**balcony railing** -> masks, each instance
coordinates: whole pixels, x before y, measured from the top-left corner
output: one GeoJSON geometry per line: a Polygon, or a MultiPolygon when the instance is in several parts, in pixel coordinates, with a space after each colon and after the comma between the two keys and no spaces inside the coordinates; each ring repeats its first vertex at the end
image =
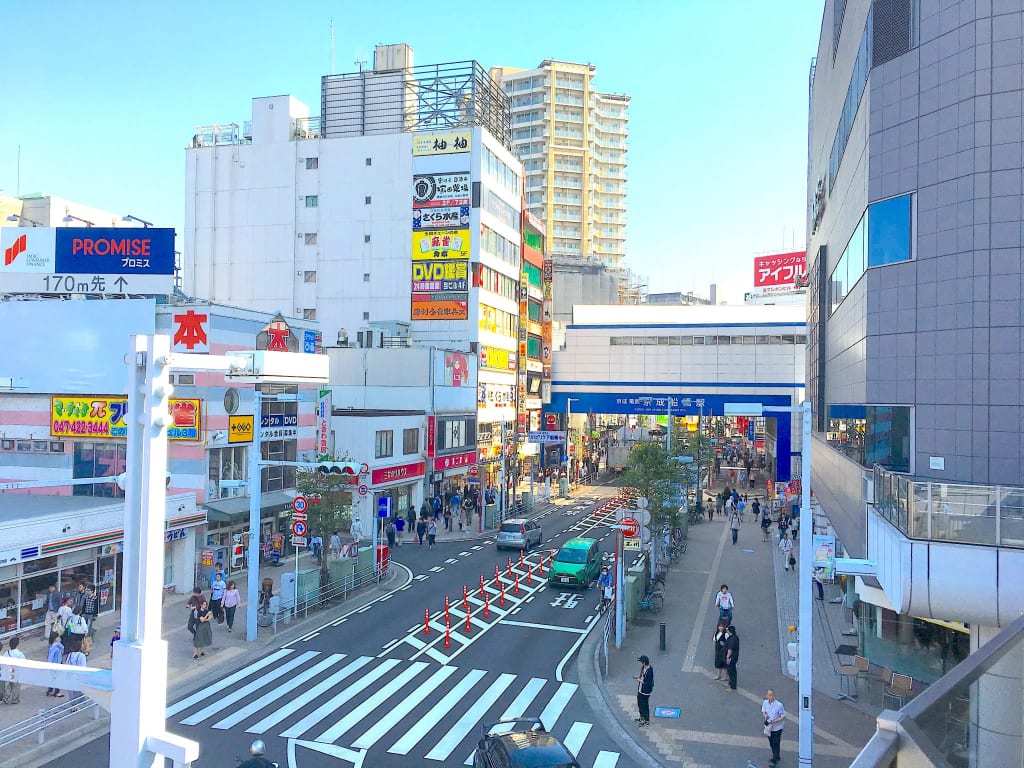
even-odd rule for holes
{"type": "Polygon", "coordinates": [[[928,480],[915,480],[907,475],[891,472],[876,464],[873,471],[873,508],[909,538],[978,545],[1024,548],[1024,488],[1011,486],[975,485],[944,483],[928,480]]]}
{"type": "Polygon", "coordinates": [[[293,139],[308,139],[320,137],[320,116],[316,116],[305,118],[296,118],[293,133],[293,139]]]}

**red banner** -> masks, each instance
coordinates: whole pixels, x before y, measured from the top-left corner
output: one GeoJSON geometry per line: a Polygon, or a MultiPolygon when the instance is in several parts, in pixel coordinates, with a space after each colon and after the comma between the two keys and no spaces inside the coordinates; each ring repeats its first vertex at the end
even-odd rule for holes
{"type": "Polygon", "coordinates": [[[439,471],[461,467],[466,467],[471,466],[477,462],[477,454],[475,450],[467,452],[444,456],[435,457],[434,462],[434,470],[439,471]]]}
{"type": "Polygon", "coordinates": [[[435,453],[435,416],[428,416],[427,432],[426,439],[426,453],[427,457],[433,457],[435,453]]]}
{"type": "Polygon", "coordinates": [[[371,482],[374,486],[406,479],[411,479],[421,477],[425,474],[425,462],[414,463],[378,469],[374,469],[371,474],[371,482]]]}
{"type": "Polygon", "coordinates": [[[753,284],[755,288],[778,286],[791,286],[802,276],[806,273],[806,251],[800,251],[759,257],[755,257],[754,264],[754,279],[753,284]]]}

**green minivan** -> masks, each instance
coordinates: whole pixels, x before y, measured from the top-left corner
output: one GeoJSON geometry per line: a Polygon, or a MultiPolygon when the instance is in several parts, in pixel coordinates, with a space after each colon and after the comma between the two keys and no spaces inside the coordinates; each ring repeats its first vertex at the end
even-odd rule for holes
{"type": "Polygon", "coordinates": [[[592,538],[580,537],[566,541],[552,560],[548,575],[548,585],[565,587],[574,586],[587,588],[596,581],[599,574],[602,559],[598,540],[592,538]]]}

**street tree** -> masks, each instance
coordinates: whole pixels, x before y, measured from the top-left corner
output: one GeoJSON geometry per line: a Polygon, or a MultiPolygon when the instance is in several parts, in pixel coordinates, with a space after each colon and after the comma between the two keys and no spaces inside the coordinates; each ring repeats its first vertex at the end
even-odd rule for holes
{"type": "MultiPolygon", "coordinates": [[[[325,540],[334,531],[341,532],[350,530],[352,517],[352,494],[356,491],[359,481],[358,476],[320,472],[313,468],[305,469],[301,468],[297,470],[296,485],[298,492],[306,497],[309,503],[307,512],[310,532],[320,534],[325,540]]],[[[352,461],[347,455],[343,456],[324,455],[319,457],[318,461],[327,463],[352,461]]]]}
{"type": "Polygon", "coordinates": [[[638,494],[648,499],[648,509],[651,515],[651,529],[656,530],[666,523],[673,527],[679,526],[679,505],[677,498],[679,490],[685,481],[684,468],[677,462],[670,459],[663,442],[658,440],[651,440],[638,443],[630,453],[627,468],[622,477],[623,484],[636,490],[638,494]]]}

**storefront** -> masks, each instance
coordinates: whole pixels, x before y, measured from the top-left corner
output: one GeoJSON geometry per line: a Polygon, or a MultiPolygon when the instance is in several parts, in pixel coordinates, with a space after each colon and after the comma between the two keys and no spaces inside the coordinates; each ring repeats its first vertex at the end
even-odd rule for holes
{"type": "MultiPolygon", "coordinates": [[[[46,613],[45,604],[50,585],[54,585],[62,598],[71,599],[80,583],[96,586],[100,616],[118,610],[121,604],[123,528],[124,503],[96,505],[84,497],[22,496],[19,501],[20,520],[6,520],[0,530],[4,548],[0,553],[0,637],[38,628],[41,635],[46,613]]],[[[206,521],[205,514],[196,510],[194,495],[168,496],[168,508],[167,531],[191,531],[206,521]]],[[[175,533],[170,541],[165,532],[165,577],[168,565],[188,560],[190,536],[175,533]]]]}
{"type": "MultiPolygon", "coordinates": [[[[235,496],[205,502],[209,524],[192,552],[191,566],[195,571],[198,586],[206,586],[219,562],[229,576],[245,568],[248,549],[249,515],[249,496],[235,496]]],[[[282,542],[288,530],[294,493],[283,491],[264,491],[261,497],[261,542],[272,540],[275,534],[282,535],[282,542]]]]}
{"type": "Polygon", "coordinates": [[[470,471],[477,463],[477,454],[476,449],[442,456],[438,456],[433,459],[434,477],[440,476],[432,489],[434,494],[442,494],[447,490],[457,488],[461,491],[470,482],[470,471]]]}
{"type": "Polygon", "coordinates": [[[421,461],[411,463],[374,469],[371,473],[371,487],[377,519],[381,519],[383,511],[390,509],[392,515],[404,517],[411,506],[418,511],[422,498],[422,481],[426,471],[426,463],[421,461]]]}

